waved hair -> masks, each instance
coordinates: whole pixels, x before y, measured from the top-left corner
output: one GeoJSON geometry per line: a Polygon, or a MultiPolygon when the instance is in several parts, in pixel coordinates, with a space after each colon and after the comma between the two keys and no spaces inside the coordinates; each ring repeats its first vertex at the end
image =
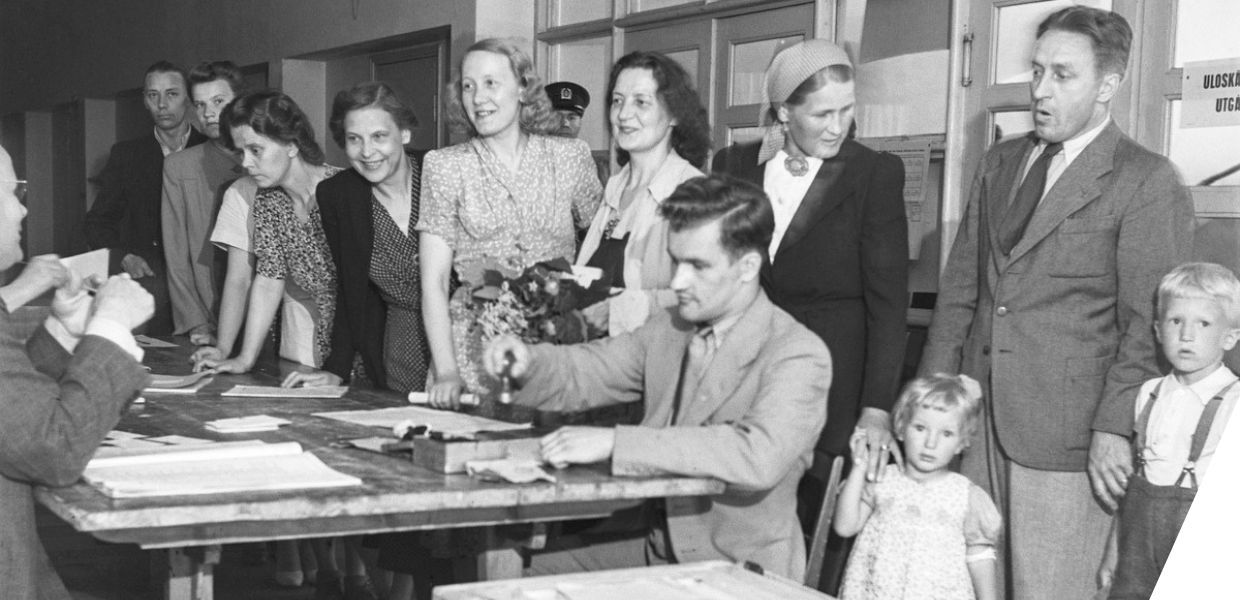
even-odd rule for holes
{"type": "MultiPolygon", "coordinates": [[[[180,75],[183,85],[188,86],[188,78],[184,69],[166,60],[160,60],[150,65],[146,70],[144,74],[144,86],[145,84],[145,79],[154,73],[172,73],[180,75]]],[[[187,88],[186,93],[189,93],[187,88]]]]}
{"type": "MultiPolygon", "coordinates": [[[[648,69],[657,85],[658,97],[676,124],[672,129],[670,143],[675,152],[696,167],[703,168],[711,148],[710,128],[708,115],[687,71],[677,62],[658,52],[635,51],[620,58],[611,69],[606,96],[609,106],[619,76],[625,69],[648,69]]],[[[622,166],[629,162],[629,151],[617,148],[617,161],[622,166]]],[[[609,131],[611,126],[611,111],[607,110],[609,131]]]]}
{"type": "Polygon", "coordinates": [[[191,97],[194,86],[218,80],[222,80],[227,83],[235,96],[244,92],[245,88],[242,72],[236,64],[230,61],[204,61],[192,68],[188,73],[188,86],[191,97]]]}
{"type": "Polygon", "coordinates": [[[976,381],[964,375],[953,376],[941,373],[937,373],[931,376],[914,379],[906,385],[892,412],[893,432],[902,439],[904,430],[912,419],[915,409],[922,408],[946,412],[959,411],[962,424],[961,434],[967,448],[979,426],[981,411],[981,396],[980,387],[976,381]]]}
{"type": "MultiPolygon", "coordinates": [[[[824,68],[814,73],[799,84],[782,104],[790,106],[800,106],[807,100],[808,96],[826,86],[829,82],[842,83],[848,83],[854,80],[855,74],[852,67],[842,64],[836,64],[824,68]]],[[[773,102],[768,108],[768,118],[770,123],[779,123],[778,108],[780,104],[773,102]]]]}
{"type": "Polygon", "coordinates": [[[417,128],[419,124],[414,111],[402,102],[391,87],[384,82],[372,81],[358,84],[347,90],[343,90],[334,97],[329,124],[329,130],[335,143],[343,149],[346,145],[345,120],[350,112],[370,108],[381,109],[390,115],[399,130],[411,130],[417,128]]]}
{"type": "Polygon", "coordinates": [[[1055,12],[1042,21],[1037,28],[1036,36],[1037,40],[1050,31],[1062,31],[1084,35],[1090,40],[1095,59],[1095,66],[1098,74],[1118,74],[1122,77],[1126,71],[1133,35],[1131,28],[1125,18],[1117,13],[1084,6],[1071,6],[1055,12]]]}
{"type": "Polygon", "coordinates": [[[314,130],[305,114],[289,96],[277,90],[269,89],[243,93],[227,105],[220,118],[221,135],[231,150],[239,151],[231,134],[232,127],[249,126],[257,133],[282,144],[296,145],[302,160],[313,165],[322,165],[325,161],[324,153],[315,139],[314,130]]]}
{"type": "Polygon", "coordinates": [[[532,60],[509,39],[488,38],[479,41],[470,46],[463,55],[446,90],[446,108],[448,123],[454,132],[471,138],[477,136],[478,132],[468,117],[462,101],[462,69],[464,58],[473,52],[488,52],[506,57],[518,84],[524,90],[519,99],[520,104],[518,118],[520,129],[523,133],[549,135],[559,128],[560,116],[553,111],[552,105],[536,72],[532,60]]]}
{"type": "Polygon", "coordinates": [[[764,262],[768,260],[769,248],[774,228],[773,209],[763,190],[750,183],[718,173],[685,180],[660,204],[660,214],[668,221],[670,230],[677,232],[720,219],[720,244],[734,260],[749,252],[757,252],[764,262]]]}
{"type": "Polygon", "coordinates": [[[1228,327],[1233,328],[1240,327],[1240,281],[1230,269],[1215,263],[1196,262],[1183,264],[1175,268],[1162,278],[1157,291],[1157,315],[1159,320],[1164,319],[1167,306],[1172,299],[1199,299],[1217,302],[1228,320],[1228,327]]]}

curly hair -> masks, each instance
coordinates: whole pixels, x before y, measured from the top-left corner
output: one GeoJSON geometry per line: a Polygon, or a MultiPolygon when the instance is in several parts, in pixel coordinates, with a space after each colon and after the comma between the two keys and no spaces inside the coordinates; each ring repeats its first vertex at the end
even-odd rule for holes
{"type": "MultiPolygon", "coordinates": [[[[620,58],[611,69],[606,97],[610,103],[619,76],[625,69],[648,69],[656,83],[658,96],[677,125],[672,128],[671,147],[683,158],[696,167],[703,168],[711,148],[711,142],[708,113],[704,107],[688,73],[680,64],[660,52],[635,51],[620,58]]],[[[617,161],[622,166],[629,162],[629,153],[617,147],[617,161]]],[[[608,113],[608,125],[610,129],[612,117],[610,109],[608,113]]]]}
{"type": "Polygon", "coordinates": [[[238,150],[231,135],[231,128],[249,126],[257,133],[280,143],[296,145],[303,161],[315,165],[322,165],[325,161],[324,153],[315,139],[313,128],[305,114],[292,98],[277,90],[269,89],[245,93],[237,97],[225,108],[220,120],[222,127],[221,135],[231,149],[238,150]]]}
{"type": "Polygon", "coordinates": [[[553,111],[551,103],[535,70],[532,60],[512,40],[488,38],[476,42],[467,49],[457,67],[445,93],[448,122],[453,131],[472,138],[478,135],[477,130],[469,119],[462,100],[462,68],[465,58],[472,52],[488,52],[506,57],[522,92],[520,99],[519,124],[521,131],[528,134],[550,134],[558,128],[560,121],[559,116],[553,111]]]}
{"type": "Polygon", "coordinates": [[[347,90],[343,90],[334,97],[329,124],[329,129],[333,139],[339,147],[344,148],[346,132],[344,123],[349,113],[366,108],[375,108],[383,110],[390,115],[399,130],[411,130],[419,126],[413,110],[403,103],[390,86],[383,82],[373,81],[358,84],[347,90]]]}

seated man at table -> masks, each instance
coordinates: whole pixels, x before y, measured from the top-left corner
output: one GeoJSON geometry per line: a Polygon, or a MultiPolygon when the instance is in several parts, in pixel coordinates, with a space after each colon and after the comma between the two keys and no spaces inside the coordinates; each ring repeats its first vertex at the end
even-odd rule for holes
{"type": "Polygon", "coordinates": [[[539,574],[718,559],[751,562],[798,581],[804,577],[805,548],[796,514],[796,490],[826,418],[824,402],[831,379],[831,358],[820,339],[769,300],[758,283],[773,230],[772,209],[762,190],[744,182],[716,175],[686,180],[664,201],[661,211],[670,224],[668,247],[675,267],[671,286],[678,296],[677,314],[661,313],[632,333],[576,346],[526,345],[511,336],[497,339],[485,350],[484,365],[496,375],[511,352],[511,373],[520,385],[515,402],[548,410],[577,410],[615,403],[645,401],[643,424],[612,428],[564,427],[542,439],[542,459],[557,467],[610,460],[613,476],[668,474],[719,479],[728,485],[724,493],[708,497],[674,498],[649,502],[638,512],[612,517],[612,526],[597,529],[622,532],[595,536],[601,544],[549,549],[532,557],[532,571],[539,574]]]}
{"type": "MultiPolygon", "coordinates": [[[[64,599],[70,598],[37,539],[32,485],[62,486],[75,482],[98,446],[119,419],[123,408],[134,399],[148,378],[138,361],[142,354],[129,331],[150,317],[154,309],[152,296],[126,275],[114,276],[100,287],[93,300],[76,277],[53,255],[33,257],[13,282],[0,288],[0,591],[5,600],[64,599]],[[55,287],[51,312],[21,306],[55,287]]],[[[22,260],[21,222],[27,212],[15,194],[15,178],[9,155],[0,147],[0,273],[22,260]]]]}

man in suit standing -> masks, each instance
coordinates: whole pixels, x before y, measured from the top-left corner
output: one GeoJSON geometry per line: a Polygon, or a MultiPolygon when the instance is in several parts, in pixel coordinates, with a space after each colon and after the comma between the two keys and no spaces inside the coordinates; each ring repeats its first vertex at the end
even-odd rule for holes
{"type": "Polygon", "coordinates": [[[160,61],[147,68],[144,82],[144,103],[154,122],[154,133],[113,145],[108,162],[100,175],[99,194],[85,218],[86,241],[92,249],[107,248],[111,250],[111,272],[125,272],[144,286],[155,298],[155,315],[147,325],[147,333],[170,334],[173,328],[162,242],[160,209],[164,156],[202,142],[208,139],[192,127],[189,120],[185,73],[178,67],[166,61],[160,61]]]}
{"type": "Polygon", "coordinates": [[[532,570],[543,573],[719,559],[754,562],[769,570],[799,581],[804,577],[806,553],[795,511],[797,483],[808,466],[827,413],[823,398],[831,381],[831,359],[824,342],[769,300],[758,282],[774,226],[770,204],[759,188],[716,175],[684,181],[660,208],[670,227],[668,247],[676,269],[671,283],[679,302],[676,313],[662,312],[634,332],[579,346],[525,345],[514,337],[499,338],[484,353],[484,366],[497,375],[509,354],[513,358],[512,373],[524,387],[515,395],[518,403],[550,410],[577,410],[615,403],[645,401],[645,415],[640,426],[562,428],[542,439],[542,457],[555,466],[609,461],[614,475],[674,474],[716,478],[727,483],[727,491],[715,496],[651,501],[640,513],[616,514],[613,527],[599,527],[592,546],[554,547],[532,557],[532,570]]]}
{"type": "Polygon", "coordinates": [[[167,156],[163,166],[162,203],[161,213],[163,250],[166,264],[174,333],[188,335],[193,345],[214,345],[220,293],[226,273],[226,254],[209,240],[225,191],[230,183],[245,173],[241,166],[241,155],[228,148],[221,134],[219,119],[223,110],[243,89],[242,72],[230,61],[202,62],[188,72],[189,92],[200,123],[210,142],[190,147],[167,156]]]}
{"type": "MultiPolygon", "coordinates": [[[[151,316],[152,297],[126,275],[112,277],[91,297],[78,279],[53,255],[34,257],[12,283],[0,288],[0,575],[6,600],[69,599],[69,595],[50,564],[37,536],[32,485],[64,486],[75,482],[105,435],[115,426],[125,405],[134,399],[148,378],[138,361],[142,354],[129,331],[151,316]],[[55,287],[56,291],[50,312],[21,306],[55,287]]],[[[14,193],[14,174],[8,154],[0,147],[0,273],[22,259],[20,243],[21,222],[27,212],[14,193]]]]}
{"type": "Polygon", "coordinates": [[[1053,13],[1038,26],[1031,87],[1035,135],[998,144],[987,153],[974,181],[966,211],[941,281],[938,302],[920,372],[962,372],[989,384],[988,422],[964,457],[962,471],[994,496],[1008,523],[1010,583],[1014,598],[1090,598],[1110,521],[1105,509],[1114,509],[1133,469],[1129,443],[1135,394],[1143,381],[1159,375],[1153,333],[1153,296],[1161,275],[1190,256],[1194,207],[1172,164],[1126,137],[1110,119],[1110,105],[1123,80],[1132,34],[1126,20],[1111,12],[1076,6],[1053,13]]]}

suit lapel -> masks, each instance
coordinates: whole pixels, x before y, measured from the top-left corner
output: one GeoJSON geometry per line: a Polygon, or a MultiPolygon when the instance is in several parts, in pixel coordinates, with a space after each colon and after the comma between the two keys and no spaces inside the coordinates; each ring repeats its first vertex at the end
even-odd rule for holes
{"type": "Polygon", "coordinates": [[[849,158],[853,153],[847,141],[838,155],[823,162],[786,231],[776,252],[776,256],[805,237],[818,221],[852,194],[853,190],[847,179],[843,175],[849,158]]]}
{"type": "Polygon", "coordinates": [[[1042,200],[1034,214],[1021,240],[1013,247],[1010,258],[1015,260],[1030,250],[1051,233],[1067,218],[1095,199],[1101,196],[1102,190],[1101,178],[1111,172],[1115,148],[1119,138],[1119,128],[1112,122],[1094,141],[1090,143],[1068,167],[1042,200]]]}
{"type": "Polygon", "coordinates": [[[759,296],[735,325],[726,333],[722,343],[705,372],[698,387],[698,395],[706,397],[706,401],[698,401],[693,398],[683,398],[677,425],[698,425],[704,423],[732,396],[748,373],[747,367],[757,358],[760,349],[769,334],[773,305],[763,292],[759,292],[759,296]]]}
{"type": "Polygon", "coordinates": [[[988,217],[987,228],[992,254],[996,260],[1002,260],[1003,256],[999,249],[999,230],[1004,217],[1015,195],[1023,168],[1029,154],[1035,146],[1035,142],[1027,137],[1024,143],[1018,146],[1016,150],[1005,155],[987,180],[990,182],[986,189],[986,197],[994,199],[987,202],[988,217]]]}

